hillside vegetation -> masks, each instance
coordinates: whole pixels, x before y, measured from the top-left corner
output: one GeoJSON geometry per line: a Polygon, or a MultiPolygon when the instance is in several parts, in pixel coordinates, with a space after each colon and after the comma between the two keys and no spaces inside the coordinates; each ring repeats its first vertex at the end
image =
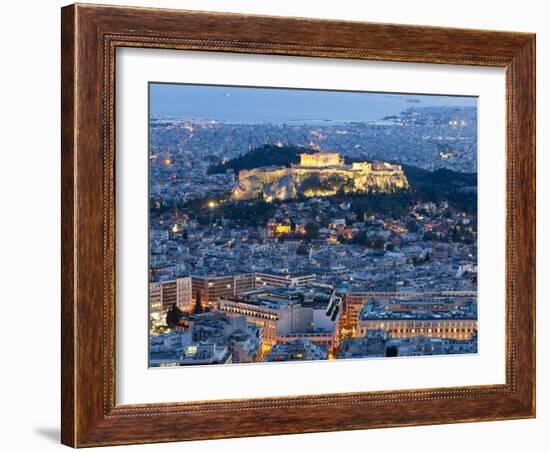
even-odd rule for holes
{"type": "Polygon", "coordinates": [[[300,154],[305,153],[312,153],[316,152],[308,148],[293,146],[286,146],[280,147],[273,145],[264,145],[251,151],[229,160],[224,163],[210,166],[208,170],[208,174],[216,174],[223,173],[230,169],[237,173],[242,170],[250,169],[269,166],[282,166],[289,167],[300,162],[300,154]]]}

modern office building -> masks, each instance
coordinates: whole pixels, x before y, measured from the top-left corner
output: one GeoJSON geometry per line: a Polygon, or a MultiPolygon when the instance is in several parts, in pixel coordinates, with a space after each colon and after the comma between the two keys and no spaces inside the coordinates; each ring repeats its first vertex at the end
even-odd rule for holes
{"type": "Polygon", "coordinates": [[[252,273],[234,275],[224,276],[208,276],[194,275],[191,277],[192,281],[192,298],[195,302],[199,293],[202,306],[209,309],[218,309],[220,298],[230,298],[235,296],[242,291],[252,290],[254,287],[254,278],[252,273]]]}
{"type": "Polygon", "coordinates": [[[149,315],[154,318],[159,319],[166,315],[167,312],[174,303],[183,311],[189,312],[192,307],[191,277],[183,277],[168,281],[153,282],[149,284],[149,315]]]}
{"type": "Polygon", "coordinates": [[[182,311],[187,312],[191,311],[193,307],[192,298],[192,281],[191,277],[185,277],[176,279],[176,301],[177,305],[182,311]]]}

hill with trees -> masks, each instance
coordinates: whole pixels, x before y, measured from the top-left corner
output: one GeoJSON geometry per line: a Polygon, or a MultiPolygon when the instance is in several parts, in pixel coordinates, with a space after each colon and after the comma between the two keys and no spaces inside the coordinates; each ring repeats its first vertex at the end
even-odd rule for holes
{"type": "Polygon", "coordinates": [[[208,169],[208,174],[216,174],[223,173],[230,169],[237,173],[242,170],[271,166],[282,166],[289,167],[300,162],[300,154],[305,153],[314,153],[315,151],[309,148],[294,146],[284,146],[280,147],[275,145],[263,145],[237,157],[226,161],[226,162],[210,166],[208,169]]]}
{"type": "MultiPolygon", "coordinates": [[[[333,197],[336,202],[347,201],[360,218],[364,215],[377,212],[390,215],[396,218],[406,214],[414,203],[423,202],[432,202],[436,203],[447,201],[452,208],[469,213],[477,213],[477,173],[462,173],[446,169],[430,171],[409,165],[401,164],[410,185],[408,190],[391,193],[372,193],[368,194],[339,192],[333,197]]],[[[207,207],[212,198],[212,194],[200,199],[193,200],[182,206],[204,224],[208,224],[217,219],[225,218],[236,222],[252,225],[263,224],[276,210],[276,202],[268,203],[261,198],[244,202],[228,202],[228,193],[221,197],[214,210],[207,207]]],[[[237,172],[241,170],[269,166],[289,166],[300,161],[299,155],[304,152],[313,153],[313,150],[296,146],[284,146],[264,145],[240,156],[209,168],[209,173],[219,173],[231,169],[237,172]]],[[[353,163],[348,159],[345,163],[353,163]]],[[[299,201],[305,201],[300,197],[299,201]]]]}

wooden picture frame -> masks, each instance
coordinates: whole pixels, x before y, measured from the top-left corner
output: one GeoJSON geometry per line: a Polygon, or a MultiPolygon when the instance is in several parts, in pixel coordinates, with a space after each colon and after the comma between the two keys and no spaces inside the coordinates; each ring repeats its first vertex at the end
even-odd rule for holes
{"type": "Polygon", "coordinates": [[[443,28],[151,9],[84,5],[76,4],[62,8],[62,368],[62,443],[76,447],[189,440],[463,422],[527,418],[535,417],[535,34],[443,28]],[[499,385],[248,399],[119,406],[115,402],[115,145],[114,122],[115,50],[120,47],[137,47],[430,63],[501,67],[506,69],[507,142],[506,171],[506,384],[499,385]]]}

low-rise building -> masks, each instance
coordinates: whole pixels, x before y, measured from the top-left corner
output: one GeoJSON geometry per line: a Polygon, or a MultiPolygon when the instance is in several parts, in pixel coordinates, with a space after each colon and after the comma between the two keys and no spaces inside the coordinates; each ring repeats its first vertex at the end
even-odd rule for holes
{"type": "Polygon", "coordinates": [[[419,336],[418,337],[391,339],[386,342],[386,356],[416,356],[435,355],[458,354],[464,354],[477,353],[477,334],[468,339],[449,339],[419,336]]]}
{"type": "Polygon", "coordinates": [[[266,362],[296,361],[315,360],[324,360],[328,358],[328,353],[326,345],[319,345],[314,343],[308,339],[304,338],[300,338],[291,342],[282,344],[275,345],[269,352],[265,358],[266,362]]]}
{"type": "Polygon", "coordinates": [[[386,345],[387,335],[384,330],[368,330],[364,337],[346,339],[341,342],[339,349],[338,358],[341,359],[382,357],[386,357],[386,345]]]}
{"type": "Polygon", "coordinates": [[[189,325],[189,329],[192,339],[195,344],[209,343],[214,343],[221,346],[227,345],[229,351],[232,355],[232,362],[236,363],[245,362],[255,362],[261,359],[262,353],[262,329],[256,325],[247,321],[245,316],[230,316],[220,311],[212,311],[207,313],[192,316],[189,325]]]}
{"type": "Polygon", "coordinates": [[[255,273],[254,278],[254,282],[255,288],[272,287],[291,287],[305,285],[315,282],[316,278],[315,274],[309,273],[255,273]]]}
{"type": "Polygon", "coordinates": [[[192,343],[185,348],[184,353],[177,364],[181,366],[192,365],[223,364],[228,364],[232,363],[232,356],[227,346],[208,342],[203,342],[199,343],[192,343]]]}

